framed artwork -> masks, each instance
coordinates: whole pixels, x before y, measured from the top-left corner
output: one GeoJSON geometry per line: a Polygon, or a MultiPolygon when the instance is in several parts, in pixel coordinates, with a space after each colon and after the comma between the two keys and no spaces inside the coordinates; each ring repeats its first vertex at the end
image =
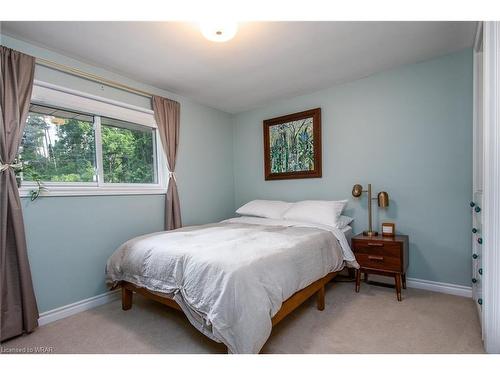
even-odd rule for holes
{"type": "Polygon", "coordinates": [[[395,235],[395,224],[393,223],[382,223],[382,236],[389,237],[394,237],[395,235]]]}
{"type": "Polygon", "coordinates": [[[321,161],[321,108],[314,109],[266,120],[263,122],[264,142],[264,154],[265,180],[291,179],[304,178],[318,178],[322,176],[321,161]]]}

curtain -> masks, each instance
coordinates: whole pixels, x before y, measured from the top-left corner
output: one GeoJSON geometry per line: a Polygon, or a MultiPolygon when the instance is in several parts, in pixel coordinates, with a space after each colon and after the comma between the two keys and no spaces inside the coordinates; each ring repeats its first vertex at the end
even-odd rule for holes
{"type": "Polygon", "coordinates": [[[165,229],[169,230],[182,227],[179,197],[175,175],[175,167],[179,140],[180,118],[180,103],[154,95],[152,99],[155,119],[159,130],[162,145],[167,158],[169,174],[168,187],[165,202],[165,229]]]}
{"type": "Polygon", "coordinates": [[[38,311],[32,283],[30,268],[28,259],[22,211],[15,175],[12,165],[17,155],[29,109],[33,84],[35,65],[35,58],[16,51],[0,46],[0,341],[25,333],[32,332],[38,325],[38,311]]]}

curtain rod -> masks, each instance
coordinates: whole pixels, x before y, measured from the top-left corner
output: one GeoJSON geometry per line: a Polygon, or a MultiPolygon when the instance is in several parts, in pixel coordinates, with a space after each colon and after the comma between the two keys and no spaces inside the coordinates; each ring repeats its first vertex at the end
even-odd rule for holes
{"type": "Polygon", "coordinates": [[[153,94],[113,81],[107,79],[90,73],[87,73],[78,69],[69,67],[52,61],[36,57],[36,64],[43,66],[63,72],[95,82],[103,84],[107,86],[115,88],[145,97],[151,98],[153,94]]]}

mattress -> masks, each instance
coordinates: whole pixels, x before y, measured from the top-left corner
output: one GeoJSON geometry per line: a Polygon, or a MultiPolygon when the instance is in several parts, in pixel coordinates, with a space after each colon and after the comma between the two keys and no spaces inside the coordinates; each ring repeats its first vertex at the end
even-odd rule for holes
{"type": "Polygon", "coordinates": [[[295,222],[244,217],[213,224],[183,228],[177,230],[150,234],[129,240],[115,251],[107,262],[106,275],[108,285],[113,286],[123,280],[156,292],[172,295],[193,325],[203,333],[216,341],[225,343],[231,353],[258,353],[268,338],[272,327],[271,319],[279,310],[283,302],[295,293],[331,272],[339,271],[346,265],[358,267],[344,233],[349,234],[349,230],[341,231],[334,228],[295,222]]]}

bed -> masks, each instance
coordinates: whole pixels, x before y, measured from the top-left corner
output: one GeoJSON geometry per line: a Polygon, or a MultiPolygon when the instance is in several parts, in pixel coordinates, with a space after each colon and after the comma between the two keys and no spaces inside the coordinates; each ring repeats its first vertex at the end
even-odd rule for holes
{"type": "Polygon", "coordinates": [[[318,310],[324,309],[325,284],[334,278],[336,274],[346,266],[355,268],[359,267],[349,246],[349,239],[352,232],[349,226],[342,230],[328,226],[295,221],[249,217],[239,217],[212,224],[188,227],[172,231],[149,234],[128,241],[117,249],[108,260],[106,267],[106,279],[110,288],[122,288],[122,308],[127,311],[132,305],[132,297],[135,292],[184,312],[191,323],[206,336],[227,346],[229,353],[259,353],[271,333],[271,328],[306,300],[316,294],[318,310]]]}

